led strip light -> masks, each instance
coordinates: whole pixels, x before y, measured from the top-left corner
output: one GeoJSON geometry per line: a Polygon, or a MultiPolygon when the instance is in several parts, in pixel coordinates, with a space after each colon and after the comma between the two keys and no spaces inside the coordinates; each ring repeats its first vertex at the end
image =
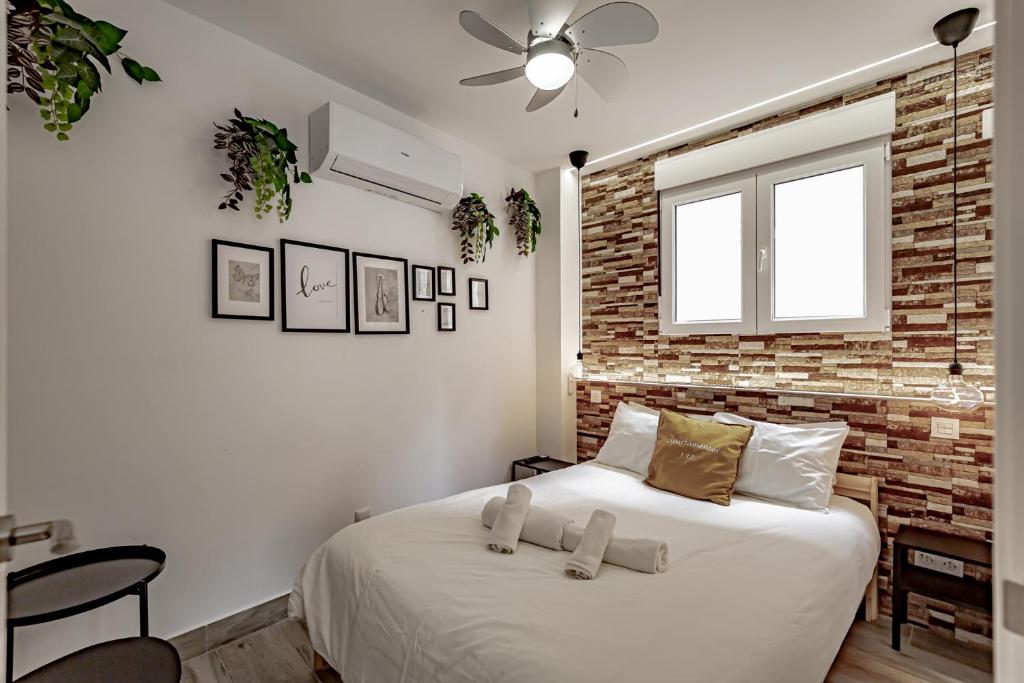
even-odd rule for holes
{"type": "MultiPolygon", "coordinates": [[[[690,126],[591,160],[585,166],[590,166],[678,137],[777,102],[855,75],[912,55],[939,45],[937,41],[932,42],[883,59],[801,87],[690,126]]],[[[994,26],[997,21],[992,21],[978,26],[973,30],[978,31],[994,26]]]]}

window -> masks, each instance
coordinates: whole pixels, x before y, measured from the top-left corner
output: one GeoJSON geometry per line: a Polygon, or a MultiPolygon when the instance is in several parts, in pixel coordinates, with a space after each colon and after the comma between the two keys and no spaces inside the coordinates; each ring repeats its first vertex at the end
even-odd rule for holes
{"type": "Polygon", "coordinates": [[[878,331],[889,329],[890,268],[889,177],[885,143],[877,140],[768,165],[722,178],[676,188],[662,193],[662,255],[661,330],[663,334],[715,334],[801,332],[878,331]]]}
{"type": "Polygon", "coordinates": [[[713,328],[718,332],[753,332],[754,263],[751,250],[755,240],[754,227],[756,184],[751,177],[743,177],[735,181],[695,187],[676,195],[671,204],[672,248],[669,263],[672,286],[671,324],[675,333],[696,333],[713,328]]]}

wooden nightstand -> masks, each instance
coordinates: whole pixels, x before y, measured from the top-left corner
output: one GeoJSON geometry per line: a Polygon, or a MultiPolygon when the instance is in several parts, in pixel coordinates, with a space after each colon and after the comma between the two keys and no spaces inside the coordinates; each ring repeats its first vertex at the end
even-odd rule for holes
{"type": "Polygon", "coordinates": [[[909,557],[912,551],[921,551],[960,561],[967,565],[988,568],[992,567],[992,555],[991,544],[985,541],[960,537],[924,529],[909,527],[900,527],[893,544],[893,567],[892,586],[893,604],[892,627],[892,649],[900,650],[901,625],[906,622],[908,594],[912,592],[959,606],[976,609],[992,613],[992,584],[966,576],[959,577],[912,564],[909,557]]]}
{"type": "Polygon", "coordinates": [[[565,468],[574,464],[558,460],[542,455],[537,455],[514,461],[511,466],[510,477],[510,481],[516,481],[516,468],[519,467],[533,471],[532,476],[565,468]]]}

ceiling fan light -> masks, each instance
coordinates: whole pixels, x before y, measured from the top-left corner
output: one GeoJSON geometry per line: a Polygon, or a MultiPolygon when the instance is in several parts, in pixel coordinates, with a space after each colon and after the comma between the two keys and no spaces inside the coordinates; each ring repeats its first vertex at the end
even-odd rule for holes
{"type": "Polygon", "coordinates": [[[932,390],[930,398],[935,405],[944,410],[957,413],[965,413],[975,410],[984,402],[984,394],[978,387],[964,380],[962,366],[955,362],[949,365],[949,373],[946,380],[932,390]]]}
{"type": "Polygon", "coordinates": [[[540,90],[555,90],[564,86],[572,77],[575,70],[575,65],[572,55],[572,48],[564,41],[557,39],[535,42],[529,49],[525,74],[530,83],[540,90]]]}

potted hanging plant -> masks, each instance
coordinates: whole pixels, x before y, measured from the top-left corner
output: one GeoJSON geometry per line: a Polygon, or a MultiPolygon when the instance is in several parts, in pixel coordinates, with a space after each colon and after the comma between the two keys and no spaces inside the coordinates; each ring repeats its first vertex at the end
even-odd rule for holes
{"type": "Polygon", "coordinates": [[[218,208],[239,211],[238,203],[243,200],[243,192],[251,191],[255,192],[254,212],[258,220],[275,209],[281,223],[289,218],[292,208],[291,183],[312,183],[312,179],[307,172],[298,172],[296,152],[297,146],[288,139],[287,130],[267,120],[244,116],[235,108],[233,118],[225,125],[213,123],[218,130],[214,137],[214,149],[226,150],[231,164],[228,173],[222,173],[221,177],[232,185],[230,190],[223,196],[218,208]]]}
{"type": "Polygon", "coordinates": [[[494,222],[494,216],[489,210],[483,198],[478,193],[473,193],[460,200],[453,213],[452,224],[452,229],[458,232],[460,237],[460,253],[463,263],[478,262],[485,262],[487,250],[491,247],[495,238],[499,235],[499,231],[494,222]]]}
{"type": "Polygon", "coordinates": [[[525,188],[517,190],[513,187],[506,199],[509,225],[514,231],[516,242],[517,254],[527,257],[536,250],[537,237],[541,232],[541,214],[536,204],[525,188]]]}
{"type": "Polygon", "coordinates": [[[116,56],[127,75],[138,83],[161,81],[155,70],[145,66],[121,52],[121,42],[127,31],[105,21],[95,21],[77,12],[64,0],[7,0],[7,93],[23,93],[39,107],[44,128],[63,142],[69,139],[69,131],[89,110],[92,97],[101,90],[100,67],[111,74],[110,57],[116,56]]]}

